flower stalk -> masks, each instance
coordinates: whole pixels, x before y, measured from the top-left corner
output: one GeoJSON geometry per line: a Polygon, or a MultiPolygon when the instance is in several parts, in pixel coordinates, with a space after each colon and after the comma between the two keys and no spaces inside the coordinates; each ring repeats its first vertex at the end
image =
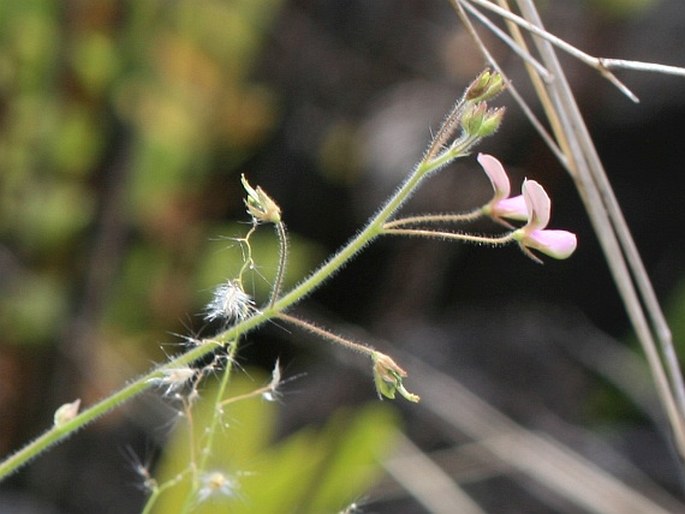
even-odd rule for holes
{"type": "MultiPolygon", "coordinates": [[[[495,131],[501,122],[503,110],[489,108],[485,102],[505,88],[499,74],[487,72],[477,78],[447,117],[424,157],[385,204],[345,246],[305,279],[284,295],[280,294],[287,257],[286,233],[280,208],[260,187],[253,188],[243,176],[242,182],[247,193],[246,208],[253,220],[252,232],[259,223],[274,223],[281,246],[281,255],[278,273],[267,306],[260,310],[251,308],[248,300],[243,299],[244,310],[232,311],[233,326],[228,326],[211,338],[193,341],[195,345],[183,354],[154,369],[110,396],[53,427],[22,449],[0,463],[0,479],[14,472],[37,455],[95,419],[157,384],[171,386],[169,372],[190,367],[197,361],[215,352],[217,348],[229,347],[227,361],[216,402],[219,408],[225,397],[226,385],[230,379],[238,338],[275,317],[302,326],[308,323],[288,315],[284,311],[310,294],[339,270],[360,251],[382,234],[424,235],[421,228],[401,228],[422,223],[456,222],[469,221],[478,216],[474,213],[460,219],[458,214],[449,219],[438,219],[437,214],[428,217],[391,221],[391,219],[427,177],[467,154],[475,144],[495,131]]],[[[316,327],[329,339],[370,357],[373,364],[374,381],[379,394],[392,399],[398,393],[410,401],[418,401],[418,396],[408,392],[402,384],[407,373],[387,356],[367,346],[341,338],[316,327]]],[[[506,244],[513,236],[476,239],[482,236],[444,232],[431,232],[439,237],[489,244],[506,244]]],[[[539,224],[517,231],[516,241],[525,246],[535,239],[546,228],[539,224]]],[[[205,452],[193,473],[194,491],[200,487],[200,474],[206,467],[205,452]]],[[[218,408],[208,433],[216,431],[221,415],[218,408]]],[[[211,435],[205,447],[211,450],[212,440],[211,435]]],[[[187,500],[186,512],[192,502],[187,500]]]]}

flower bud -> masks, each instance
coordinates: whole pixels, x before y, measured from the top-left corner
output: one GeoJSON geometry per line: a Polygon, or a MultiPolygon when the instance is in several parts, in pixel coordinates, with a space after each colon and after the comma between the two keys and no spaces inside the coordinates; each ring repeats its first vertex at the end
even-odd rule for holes
{"type": "Polygon", "coordinates": [[[461,125],[464,132],[470,136],[477,137],[485,118],[488,108],[486,102],[481,102],[469,106],[461,117],[461,125]]]}
{"type": "Polygon", "coordinates": [[[491,72],[487,68],[467,87],[464,98],[468,101],[475,102],[485,101],[494,97],[503,91],[506,87],[503,77],[499,72],[491,72]]]}
{"type": "Polygon", "coordinates": [[[244,175],[241,175],[241,181],[244,188],[247,193],[245,203],[248,212],[256,222],[263,222],[276,224],[281,222],[281,211],[279,206],[259,186],[255,189],[251,187],[244,175]]]}
{"type": "Polygon", "coordinates": [[[481,137],[485,137],[489,136],[493,134],[498,130],[503,118],[505,111],[504,106],[499,108],[491,109],[487,111],[480,128],[478,135],[481,137]]]}
{"type": "Polygon", "coordinates": [[[402,380],[407,376],[406,372],[394,362],[394,360],[385,354],[375,351],[372,353],[374,380],[378,394],[391,399],[395,399],[397,391],[407,400],[415,403],[419,401],[420,397],[407,391],[402,384],[402,380]]]}
{"type": "Polygon", "coordinates": [[[77,416],[81,401],[82,400],[78,399],[73,402],[64,404],[57,409],[54,414],[54,426],[58,427],[62,426],[77,416]]]}
{"type": "Polygon", "coordinates": [[[505,110],[503,107],[499,108],[489,109],[486,102],[481,102],[476,104],[465,112],[461,119],[461,127],[468,136],[481,138],[489,136],[497,131],[502,121],[505,110]]]}

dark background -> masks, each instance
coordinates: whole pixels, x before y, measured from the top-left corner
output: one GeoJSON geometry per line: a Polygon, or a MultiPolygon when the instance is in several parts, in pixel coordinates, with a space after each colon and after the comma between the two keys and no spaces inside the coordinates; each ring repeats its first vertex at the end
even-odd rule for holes
{"type": "MultiPolygon", "coordinates": [[[[208,331],[199,315],[212,287],[229,276],[237,258],[219,238],[240,235],[246,228],[238,175],[244,173],[280,203],[292,241],[289,286],[350,238],[415,164],[447,109],[484,65],[447,1],[235,1],[53,2],[34,0],[0,5],[0,449],[6,455],[49,425],[56,407],[79,396],[88,405],[174,351],[174,335],[208,331]]],[[[342,333],[362,334],[378,347],[408,351],[454,377],[528,428],[544,430],[572,443],[579,427],[606,441],[676,496],[683,497],[667,438],[633,402],[601,376],[607,350],[636,349],[623,308],[573,185],[509,97],[495,101],[509,107],[501,130],[477,149],[498,156],[509,170],[514,190],[525,176],[543,182],[553,200],[552,225],[578,233],[579,249],[569,261],[532,263],[514,247],[497,249],[422,240],[385,239],[374,244],[301,305],[297,311],[342,333]]],[[[685,292],[682,285],[685,85],[684,79],[637,72],[618,73],[642,100],[633,105],[590,69],[563,56],[570,79],[647,268],[679,341],[683,339],[685,292]]],[[[141,419],[141,407],[131,406],[112,414],[41,458],[3,484],[2,495],[11,512],[137,512],[143,499],[120,448],[155,446],[156,413],[141,419]]],[[[678,0],[647,2],[552,2],[542,10],[548,29],[591,54],[684,65],[685,6],[678,0]]],[[[374,397],[370,374],[348,367],[355,361],[324,345],[271,325],[249,337],[240,362],[270,370],[278,357],[291,375],[307,373],[294,382],[281,416],[281,433],[324,420],[335,407],[365,403],[374,397]]],[[[489,200],[489,184],[471,156],[430,179],[402,212],[465,211],[489,200]]],[[[554,512],[550,504],[501,477],[474,482],[469,491],[490,512],[554,512]]],[[[410,436],[427,451],[459,444],[425,411],[397,402],[410,436]]],[[[518,60],[483,30],[484,38],[527,99],[534,99],[518,60]]],[[[368,498],[370,512],[424,512],[400,493],[398,502],[380,492],[368,498]]],[[[254,245],[259,255],[274,254],[273,241],[267,236],[254,245]]],[[[254,295],[264,299],[265,285],[256,278],[254,295]]],[[[421,392],[409,369],[408,388],[421,392]]],[[[475,229],[487,233],[493,225],[482,223],[475,229]]],[[[646,403],[657,403],[649,389],[646,403]]]]}

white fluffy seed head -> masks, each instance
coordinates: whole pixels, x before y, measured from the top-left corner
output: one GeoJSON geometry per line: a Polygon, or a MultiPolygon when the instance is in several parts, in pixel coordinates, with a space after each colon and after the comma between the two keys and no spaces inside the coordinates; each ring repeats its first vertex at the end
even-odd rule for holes
{"type": "Polygon", "coordinates": [[[212,299],[206,307],[204,317],[207,321],[222,320],[227,322],[244,320],[254,309],[254,302],[250,296],[244,291],[238,280],[229,280],[214,290],[212,299]]]}
{"type": "Polygon", "coordinates": [[[219,471],[211,471],[200,475],[200,488],[198,491],[198,498],[201,503],[211,497],[217,496],[236,497],[239,484],[235,478],[219,471]]]}

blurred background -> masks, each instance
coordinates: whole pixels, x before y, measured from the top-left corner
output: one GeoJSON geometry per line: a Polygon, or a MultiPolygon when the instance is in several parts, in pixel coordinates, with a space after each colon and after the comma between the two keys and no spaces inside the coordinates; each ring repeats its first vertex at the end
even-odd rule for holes
{"type": "MultiPolygon", "coordinates": [[[[279,201],[292,241],[286,286],[291,286],[356,232],[415,164],[448,108],[485,65],[447,1],[220,0],[66,1],[0,1],[0,453],[6,456],[50,425],[55,408],[78,397],[87,406],[181,349],[182,336],[212,334],[200,315],[215,285],[234,276],[241,264],[241,249],[231,239],[247,232],[239,173],[279,201]]],[[[421,455],[431,456],[487,512],[585,512],[594,510],[478,444],[473,429],[459,424],[459,412],[468,412],[456,393],[439,403],[429,378],[444,377],[440,390],[464,387],[512,423],[553,438],[671,513],[681,508],[683,484],[645,365],[573,184],[506,94],[495,102],[509,106],[502,129],[477,149],[500,157],[510,173],[514,190],[525,176],[543,182],[553,200],[552,226],[578,233],[579,249],[569,261],[535,264],[514,248],[494,249],[420,240],[382,239],[293,311],[392,354],[409,372],[407,387],[423,396],[426,406],[384,402],[421,455]],[[434,404],[453,410],[456,420],[448,421],[434,404]]],[[[564,56],[563,61],[677,341],[685,341],[684,243],[685,82],[680,78],[633,72],[618,73],[642,100],[633,105],[591,70],[564,56]]],[[[174,409],[152,392],[103,418],[0,485],[0,512],[61,513],[138,513],[145,499],[130,456],[135,454],[155,469],[174,409]]],[[[240,364],[269,373],[278,357],[289,381],[273,422],[275,441],[305,426],[323,426],[335,410],[377,403],[367,362],[275,323],[249,336],[241,351],[240,364]]],[[[679,0],[590,0],[540,3],[549,30],[594,55],[685,65],[685,5],[679,0]]],[[[491,187],[472,156],[429,180],[403,213],[467,210],[488,200],[491,187]]],[[[356,501],[365,512],[437,513],[415,498],[391,463],[356,501]]],[[[245,285],[262,302],[277,264],[277,243],[266,226],[252,239],[258,270],[245,285]]],[[[484,30],[482,36],[528,100],[534,99],[518,59],[484,30]]],[[[486,222],[475,230],[498,231],[486,222]]]]}

